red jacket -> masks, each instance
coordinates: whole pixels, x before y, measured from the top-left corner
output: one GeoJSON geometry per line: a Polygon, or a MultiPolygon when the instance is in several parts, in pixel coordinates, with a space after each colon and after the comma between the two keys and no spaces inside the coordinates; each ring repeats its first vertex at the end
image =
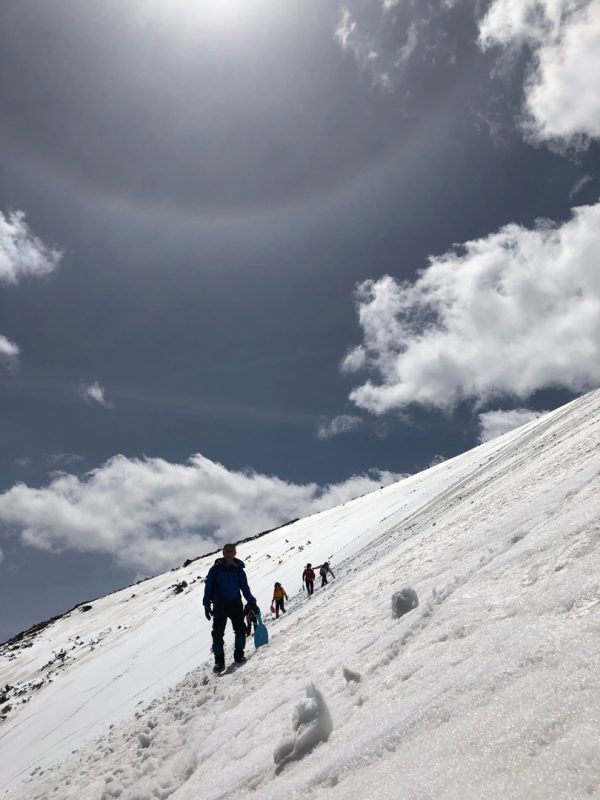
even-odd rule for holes
{"type": "Polygon", "coordinates": [[[315,572],[311,569],[305,569],[302,576],[302,580],[305,581],[310,581],[314,582],[315,576],[315,572]]]}

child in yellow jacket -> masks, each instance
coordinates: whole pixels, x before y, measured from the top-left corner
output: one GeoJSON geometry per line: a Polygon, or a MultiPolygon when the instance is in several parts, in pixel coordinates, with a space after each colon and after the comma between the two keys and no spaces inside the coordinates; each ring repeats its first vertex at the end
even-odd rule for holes
{"type": "Polygon", "coordinates": [[[284,599],[287,600],[288,596],[284,589],[279,582],[274,583],[273,602],[275,605],[275,612],[276,618],[278,618],[280,609],[284,613],[286,613],[286,610],[284,606],[284,599]]]}

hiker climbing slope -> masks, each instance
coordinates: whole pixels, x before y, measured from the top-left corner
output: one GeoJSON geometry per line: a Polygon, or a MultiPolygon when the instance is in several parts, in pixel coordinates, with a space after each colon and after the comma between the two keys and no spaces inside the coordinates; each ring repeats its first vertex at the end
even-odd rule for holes
{"type": "Polygon", "coordinates": [[[278,618],[280,609],[283,613],[287,613],[284,604],[284,599],[287,600],[288,596],[285,590],[278,581],[274,585],[273,598],[273,602],[275,605],[275,612],[276,618],[278,618]]]}
{"type": "Polygon", "coordinates": [[[327,576],[329,573],[335,580],[335,576],[329,565],[329,562],[325,561],[321,566],[319,570],[319,573],[321,577],[321,587],[325,586],[328,583],[327,576]]]}
{"type": "Polygon", "coordinates": [[[302,575],[302,580],[306,587],[307,592],[309,596],[313,594],[314,588],[315,573],[312,568],[311,563],[307,563],[306,567],[302,575]]]}
{"type": "Polygon", "coordinates": [[[227,619],[231,620],[235,635],[234,652],[234,661],[239,664],[245,663],[246,624],[244,618],[244,609],[240,595],[242,593],[253,611],[258,612],[256,601],[249,588],[243,562],[235,557],[236,553],[235,544],[226,544],[223,549],[223,557],[217,559],[209,571],[206,581],[203,602],[206,618],[210,621],[212,616],[212,648],[215,660],[214,672],[223,671],[225,665],[224,652],[224,635],[227,619]]]}

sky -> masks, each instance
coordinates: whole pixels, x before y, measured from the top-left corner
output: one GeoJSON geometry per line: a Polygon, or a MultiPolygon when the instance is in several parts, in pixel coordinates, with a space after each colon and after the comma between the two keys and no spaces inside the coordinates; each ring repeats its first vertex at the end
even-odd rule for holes
{"type": "Polygon", "coordinates": [[[386,0],[309,0],[299,5],[267,0],[104,0],[91,7],[82,0],[7,0],[0,10],[0,375],[0,640],[75,604],[223,545],[393,482],[529,420],[600,384],[599,167],[600,104],[594,81],[600,67],[600,3],[596,0],[506,0],[403,3],[386,0]]]}
{"type": "Polygon", "coordinates": [[[598,625],[600,559],[598,519],[600,508],[600,391],[593,392],[502,436],[418,474],[240,545],[238,550],[269,635],[268,646],[246,645],[247,664],[238,669],[232,664],[234,639],[230,625],[225,632],[225,672],[214,675],[209,624],[202,613],[202,585],[214,558],[209,556],[83,606],[12,644],[0,645],[0,791],[4,800],[110,800],[293,798],[382,799],[404,798],[546,800],[598,797],[600,792],[600,629],[598,625]],[[300,587],[305,562],[320,563],[328,557],[334,574],[324,588],[318,579],[310,598],[300,587]],[[269,610],[275,579],[287,590],[286,612],[275,619],[269,610]]]}

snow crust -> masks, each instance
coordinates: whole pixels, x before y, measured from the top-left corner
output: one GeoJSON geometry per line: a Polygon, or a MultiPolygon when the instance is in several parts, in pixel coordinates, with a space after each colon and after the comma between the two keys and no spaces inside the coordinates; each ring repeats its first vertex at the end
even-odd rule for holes
{"type": "MultiPolygon", "coordinates": [[[[5,720],[0,725],[0,795],[7,800],[108,800],[292,798],[365,799],[600,798],[600,394],[598,390],[523,427],[402,481],[244,544],[238,550],[270,631],[270,644],[256,651],[250,645],[247,664],[224,677],[211,674],[210,627],[201,611],[203,580],[214,557],[199,559],[188,566],[92,602],[89,611],[74,610],[16,648],[0,651],[0,690],[11,686],[5,720]],[[337,578],[308,598],[300,589],[303,565],[329,560],[337,578]],[[391,596],[409,585],[418,594],[419,605],[397,619],[392,618],[391,596]],[[275,622],[267,611],[275,579],[291,594],[287,614],[275,622]]],[[[226,657],[232,659],[233,634],[227,629],[226,657]]]]}

